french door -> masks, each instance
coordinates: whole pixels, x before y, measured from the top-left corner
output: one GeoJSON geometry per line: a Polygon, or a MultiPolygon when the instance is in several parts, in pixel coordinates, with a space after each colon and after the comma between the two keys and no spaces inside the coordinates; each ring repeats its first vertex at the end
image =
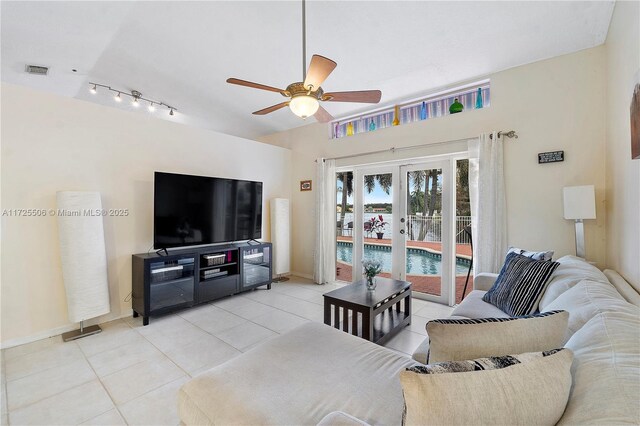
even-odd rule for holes
{"type": "Polygon", "coordinates": [[[447,160],[424,162],[400,166],[400,202],[398,215],[402,226],[399,232],[402,237],[402,249],[397,252],[398,274],[399,279],[410,281],[415,295],[444,304],[452,304],[452,243],[453,235],[452,220],[453,198],[452,189],[455,189],[455,180],[451,174],[451,162],[447,160]]]}
{"type": "Polygon", "coordinates": [[[411,281],[415,297],[450,305],[455,303],[456,256],[455,252],[456,230],[456,158],[448,157],[443,159],[406,161],[392,164],[349,167],[337,171],[338,196],[337,278],[346,281],[355,281],[362,278],[361,260],[366,259],[380,260],[382,267],[381,276],[411,281]],[[349,177],[349,198],[346,194],[349,177]]]}

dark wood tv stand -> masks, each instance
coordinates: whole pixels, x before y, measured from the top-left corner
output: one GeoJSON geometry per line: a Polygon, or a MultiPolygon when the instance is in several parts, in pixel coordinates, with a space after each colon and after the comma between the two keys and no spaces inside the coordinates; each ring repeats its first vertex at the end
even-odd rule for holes
{"type": "Polygon", "coordinates": [[[132,299],[133,317],[143,316],[143,325],[148,325],[150,316],[158,315],[204,303],[266,285],[270,290],[272,279],[272,243],[262,242],[258,244],[238,244],[216,245],[170,250],[167,255],[155,253],[132,254],[132,299]]]}

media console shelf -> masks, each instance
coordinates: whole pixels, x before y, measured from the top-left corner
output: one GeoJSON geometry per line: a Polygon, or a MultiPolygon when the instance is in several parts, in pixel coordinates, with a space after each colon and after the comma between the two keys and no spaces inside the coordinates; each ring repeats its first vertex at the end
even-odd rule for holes
{"type": "Polygon", "coordinates": [[[143,315],[143,325],[148,325],[150,316],[158,315],[203,303],[266,285],[270,290],[272,279],[272,268],[271,243],[250,244],[238,244],[219,246],[209,246],[171,251],[165,256],[154,253],[132,254],[132,300],[133,316],[143,315]]]}

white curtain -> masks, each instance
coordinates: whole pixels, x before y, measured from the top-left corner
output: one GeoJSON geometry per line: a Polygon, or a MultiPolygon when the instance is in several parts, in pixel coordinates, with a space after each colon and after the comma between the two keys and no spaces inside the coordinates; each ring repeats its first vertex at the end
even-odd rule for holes
{"type": "Polygon", "coordinates": [[[318,158],[317,162],[316,185],[316,240],[314,258],[314,281],[319,284],[323,284],[335,281],[336,237],[336,183],[335,160],[318,158]]]}
{"type": "Polygon", "coordinates": [[[469,186],[472,221],[473,252],[474,274],[485,272],[497,273],[502,266],[507,248],[507,224],[505,190],[503,166],[503,138],[498,136],[498,131],[491,134],[483,134],[477,139],[469,141],[469,186]]]}

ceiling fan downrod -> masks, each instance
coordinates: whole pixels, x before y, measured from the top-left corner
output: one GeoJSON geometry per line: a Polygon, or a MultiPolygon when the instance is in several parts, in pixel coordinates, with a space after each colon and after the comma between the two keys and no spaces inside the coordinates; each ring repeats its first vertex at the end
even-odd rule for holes
{"type": "Polygon", "coordinates": [[[303,76],[302,81],[306,80],[306,0],[302,0],[302,58],[303,76]]]}

